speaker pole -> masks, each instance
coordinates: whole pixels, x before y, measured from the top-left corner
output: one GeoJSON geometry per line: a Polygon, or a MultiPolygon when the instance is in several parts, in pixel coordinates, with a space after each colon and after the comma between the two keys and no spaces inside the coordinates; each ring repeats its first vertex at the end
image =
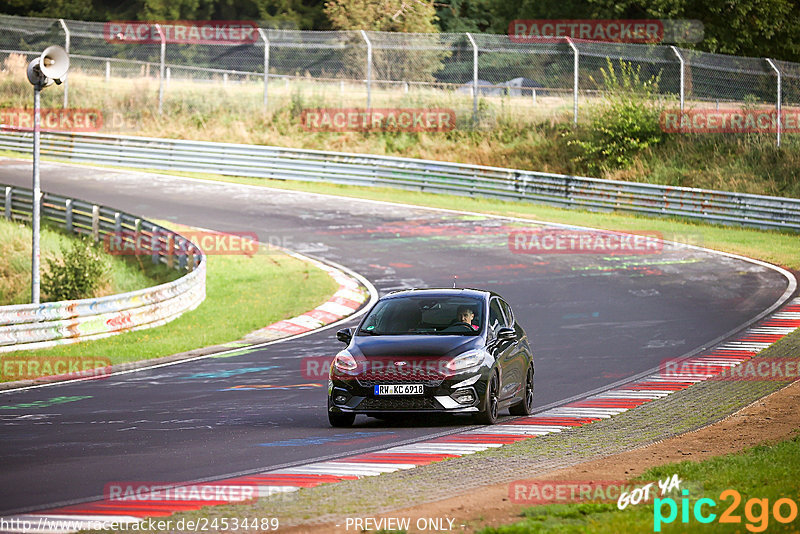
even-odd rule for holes
{"type": "Polygon", "coordinates": [[[59,46],[50,46],[38,57],[29,62],[26,71],[27,78],[34,88],[33,167],[32,226],[31,283],[31,299],[33,304],[40,304],[40,223],[41,201],[40,170],[40,127],[41,123],[40,96],[41,90],[53,83],[60,84],[65,82],[69,66],[69,55],[59,46]]]}
{"type": "Polygon", "coordinates": [[[41,118],[40,109],[40,99],[41,85],[34,83],[34,112],[33,151],[33,187],[32,210],[32,304],[40,304],[40,191],[40,174],[39,165],[40,143],[40,122],[41,118]]]}

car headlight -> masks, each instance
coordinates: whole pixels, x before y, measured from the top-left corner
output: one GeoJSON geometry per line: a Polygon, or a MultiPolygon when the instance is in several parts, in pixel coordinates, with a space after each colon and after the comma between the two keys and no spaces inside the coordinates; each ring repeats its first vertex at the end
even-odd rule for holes
{"type": "Polygon", "coordinates": [[[333,364],[335,368],[341,371],[351,371],[357,368],[358,364],[354,358],[346,348],[338,353],[333,360],[333,364]]]}
{"type": "Polygon", "coordinates": [[[472,349],[454,358],[445,365],[450,371],[460,371],[474,367],[482,363],[484,360],[486,352],[481,349],[472,349]]]}

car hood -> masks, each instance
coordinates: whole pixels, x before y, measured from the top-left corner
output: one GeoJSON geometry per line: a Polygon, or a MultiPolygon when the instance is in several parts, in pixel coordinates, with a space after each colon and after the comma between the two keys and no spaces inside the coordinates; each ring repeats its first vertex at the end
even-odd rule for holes
{"type": "Polygon", "coordinates": [[[484,346],[482,336],[460,336],[438,335],[421,336],[417,335],[392,335],[390,336],[355,336],[355,341],[350,349],[353,354],[368,357],[435,357],[454,356],[467,350],[484,346]]]}

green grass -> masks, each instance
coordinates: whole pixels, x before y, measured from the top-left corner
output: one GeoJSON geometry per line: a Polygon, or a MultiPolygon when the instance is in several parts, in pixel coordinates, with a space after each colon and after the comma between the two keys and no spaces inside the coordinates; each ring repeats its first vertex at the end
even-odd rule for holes
{"type": "Polygon", "coordinates": [[[327,273],[308,263],[274,250],[249,256],[208,256],[207,297],[198,308],[161,327],[122,334],[98,340],[33,351],[19,351],[0,356],[0,362],[3,357],[72,356],[93,356],[109,358],[112,364],[148,359],[212,345],[234,341],[246,334],[282,319],[298,315],[322,303],[339,288],[327,273]]]}
{"type": "MultiPolygon", "coordinates": [[[[31,269],[31,229],[29,225],[9,221],[0,217],[0,305],[27,304],[31,299],[30,275],[31,269]]],[[[139,262],[136,258],[115,256],[104,253],[102,255],[110,268],[107,275],[94,296],[102,296],[127,292],[149,287],[175,279],[178,273],[163,266],[155,266],[149,262],[139,262]]],[[[40,232],[41,272],[45,277],[48,258],[61,258],[63,248],[68,246],[73,237],[54,227],[43,225],[40,232]]],[[[41,294],[42,303],[51,300],[46,293],[41,294]]]]}
{"type": "MultiPolygon", "coordinates": [[[[800,517],[789,524],[780,524],[773,515],[773,506],[778,499],[787,498],[797,505],[800,486],[800,436],[774,445],[761,445],[736,454],[717,457],[699,462],[686,462],[667,464],[650,469],[632,482],[664,480],[676,473],[682,481],[682,488],[688,489],[688,522],[682,523],[681,506],[683,497],[676,492],[670,496],[675,500],[677,515],[672,523],[658,522],[662,532],[796,532],[800,517]],[[719,522],[720,516],[726,509],[733,506],[733,497],[720,498],[722,492],[729,489],[735,490],[741,495],[741,501],[731,515],[740,517],[741,523],[724,524],[719,522]],[[717,503],[716,509],[705,505],[702,510],[704,514],[713,513],[718,515],[710,525],[698,522],[693,514],[694,504],[701,498],[708,498],[717,503]],[[750,515],[747,514],[750,499],[768,499],[769,510],[763,513],[759,505],[750,504],[750,515]]],[[[654,503],[629,506],[623,510],[618,510],[616,504],[596,501],[531,507],[522,511],[523,520],[517,523],[481,529],[479,534],[522,534],[546,532],[571,533],[593,532],[615,534],[621,532],[654,532],[654,503]]],[[[660,509],[662,517],[668,518],[670,514],[669,504],[661,504],[660,509]]],[[[783,504],[781,513],[787,517],[790,512],[789,505],[783,504]]]]}

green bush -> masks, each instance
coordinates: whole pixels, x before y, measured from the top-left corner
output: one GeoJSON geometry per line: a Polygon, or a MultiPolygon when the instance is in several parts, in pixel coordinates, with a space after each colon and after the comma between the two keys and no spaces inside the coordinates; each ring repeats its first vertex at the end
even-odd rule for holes
{"type": "Polygon", "coordinates": [[[99,246],[87,237],[71,240],[69,248],[62,244],[61,249],[62,254],[60,258],[50,258],[46,259],[47,267],[42,278],[41,286],[49,301],[57,301],[90,298],[105,283],[110,267],[99,246]]]}
{"type": "Polygon", "coordinates": [[[658,122],[664,106],[654,98],[658,88],[658,76],[642,82],[640,75],[640,67],[635,68],[629,63],[620,60],[619,75],[609,59],[607,69],[601,69],[605,91],[605,98],[595,111],[589,130],[582,133],[584,137],[567,141],[570,146],[576,146],[581,149],[580,162],[584,163],[590,172],[600,173],[610,170],[628,167],[633,161],[635,155],[651,146],[661,143],[666,137],[658,122]]]}

